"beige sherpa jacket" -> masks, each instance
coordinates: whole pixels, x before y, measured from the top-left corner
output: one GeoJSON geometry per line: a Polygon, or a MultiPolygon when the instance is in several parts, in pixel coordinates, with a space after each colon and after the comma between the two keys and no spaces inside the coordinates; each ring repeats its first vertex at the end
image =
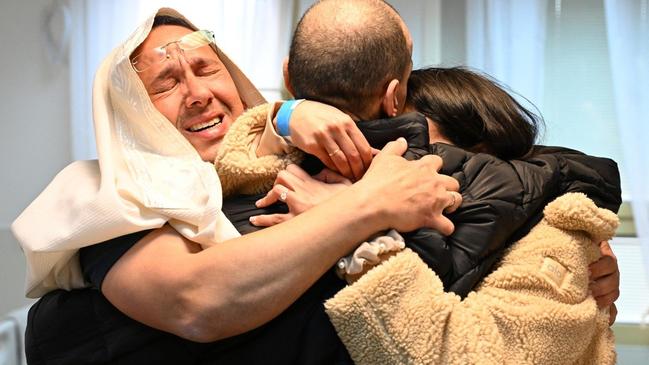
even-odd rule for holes
{"type": "Polygon", "coordinates": [[[614,364],[616,359],[613,334],[609,327],[607,310],[599,310],[588,292],[588,264],[599,258],[599,248],[592,243],[611,238],[618,224],[616,214],[599,208],[583,194],[571,193],[557,199],[545,208],[543,220],[525,237],[511,247],[497,269],[485,279],[479,288],[462,301],[454,294],[444,292],[440,279],[408,248],[371,270],[355,283],[342,290],[325,304],[328,314],[356,364],[614,364]]]}
{"type": "Polygon", "coordinates": [[[288,152],[279,155],[269,155],[257,157],[251,146],[255,146],[267,123],[272,123],[270,113],[273,108],[273,104],[262,104],[243,113],[230,128],[224,137],[215,161],[215,166],[220,179],[224,196],[231,196],[237,194],[257,194],[264,193],[270,190],[278,173],[291,163],[299,163],[303,157],[303,153],[295,147],[289,146],[285,148],[288,152]]]}
{"type": "MultiPolygon", "coordinates": [[[[615,360],[613,336],[608,324],[608,312],[598,310],[593,298],[588,295],[588,264],[599,258],[599,249],[593,242],[611,238],[617,225],[617,217],[612,212],[597,208],[584,194],[571,193],[558,199],[546,207],[544,220],[510,249],[496,270],[484,280],[480,287],[463,301],[454,294],[444,292],[441,281],[414,252],[407,249],[371,270],[355,283],[344,289],[326,303],[328,314],[356,364],[613,364],[615,360]]],[[[224,139],[216,164],[225,194],[244,193],[261,193],[270,189],[278,172],[291,162],[299,162],[302,154],[294,149],[285,155],[256,158],[250,154],[250,146],[268,121],[269,104],[251,109],[238,119],[224,139]]]]}

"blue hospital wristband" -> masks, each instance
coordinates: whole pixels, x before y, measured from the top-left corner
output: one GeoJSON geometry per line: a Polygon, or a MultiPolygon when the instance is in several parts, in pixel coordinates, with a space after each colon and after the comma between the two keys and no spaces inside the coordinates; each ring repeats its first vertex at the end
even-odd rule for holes
{"type": "Polygon", "coordinates": [[[280,136],[288,137],[290,134],[289,124],[291,115],[293,111],[304,99],[298,99],[296,100],[290,100],[283,103],[279,110],[277,114],[277,130],[280,136]]]}

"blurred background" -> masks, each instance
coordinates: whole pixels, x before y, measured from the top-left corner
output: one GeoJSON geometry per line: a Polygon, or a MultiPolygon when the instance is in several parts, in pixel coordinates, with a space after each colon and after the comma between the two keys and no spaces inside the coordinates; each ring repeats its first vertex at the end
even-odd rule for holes
{"type": "MultiPolygon", "coordinates": [[[[649,144],[644,141],[649,139],[649,0],[389,0],[406,21],[414,40],[414,68],[432,65],[467,65],[490,74],[510,88],[522,102],[534,104],[547,123],[540,144],[569,146],[589,154],[613,158],[620,164],[625,202],[619,215],[623,222],[613,243],[621,271],[621,296],[617,303],[619,313],[615,327],[620,364],[649,363],[649,329],[642,327],[649,313],[649,144]]],[[[218,45],[240,66],[269,100],[285,97],[280,66],[287,53],[293,26],[313,0],[174,1],[140,0],[50,0],[32,1],[4,0],[0,5],[0,35],[4,49],[0,65],[0,159],[2,175],[0,197],[0,317],[31,302],[23,297],[24,258],[10,231],[11,222],[65,165],[74,160],[96,158],[91,116],[91,86],[94,73],[102,58],[159,6],[173,6],[200,27],[215,31],[218,45]]]]}

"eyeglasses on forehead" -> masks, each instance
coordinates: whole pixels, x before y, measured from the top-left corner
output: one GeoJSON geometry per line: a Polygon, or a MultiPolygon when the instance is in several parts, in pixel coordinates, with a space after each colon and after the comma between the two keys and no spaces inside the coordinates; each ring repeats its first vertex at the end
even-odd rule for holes
{"type": "Polygon", "coordinates": [[[158,47],[147,49],[143,51],[136,56],[132,58],[131,63],[136,72],[142,72],[156,64],[164,62],[171,57],[168,51],[170,46],[176,45],[181,52],[193,50],[209,44],[215,44],[214,32],[207,30],[199,30],[194,32],[187,34],[179,39],[158,47]]]}

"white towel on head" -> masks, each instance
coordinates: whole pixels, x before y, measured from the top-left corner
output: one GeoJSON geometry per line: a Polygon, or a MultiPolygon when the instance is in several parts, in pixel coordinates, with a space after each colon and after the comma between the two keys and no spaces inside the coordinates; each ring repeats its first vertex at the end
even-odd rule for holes
{"type": "MultiPolygon", "coordinates": [[[[61,171],[52,182],[13,223],[12,230],[22,247],[27,259],[26,296],[38,297],[56,288],[71,289],[85,286],[77,255],[79,248],[133,232],[160,227],[167,222],[186,238],[205,246],[237,236],[238,232],[221,212],[222,200],[220,183],[213,164],[202,161],[196,150],[153,105],[142,83],[130,63],[129,56],[150,33],[155,15],[167,15],[187,20],[173,9],[163,8],[146,21],[105,59],[96,74],[93,90],[93,115],[99,160],[74,162],[61,171]]],[[[244,105],[250,107],[266,102],[246,77],[221,51],[214,47],[219,57],[231,74],[244,105]]]]}

